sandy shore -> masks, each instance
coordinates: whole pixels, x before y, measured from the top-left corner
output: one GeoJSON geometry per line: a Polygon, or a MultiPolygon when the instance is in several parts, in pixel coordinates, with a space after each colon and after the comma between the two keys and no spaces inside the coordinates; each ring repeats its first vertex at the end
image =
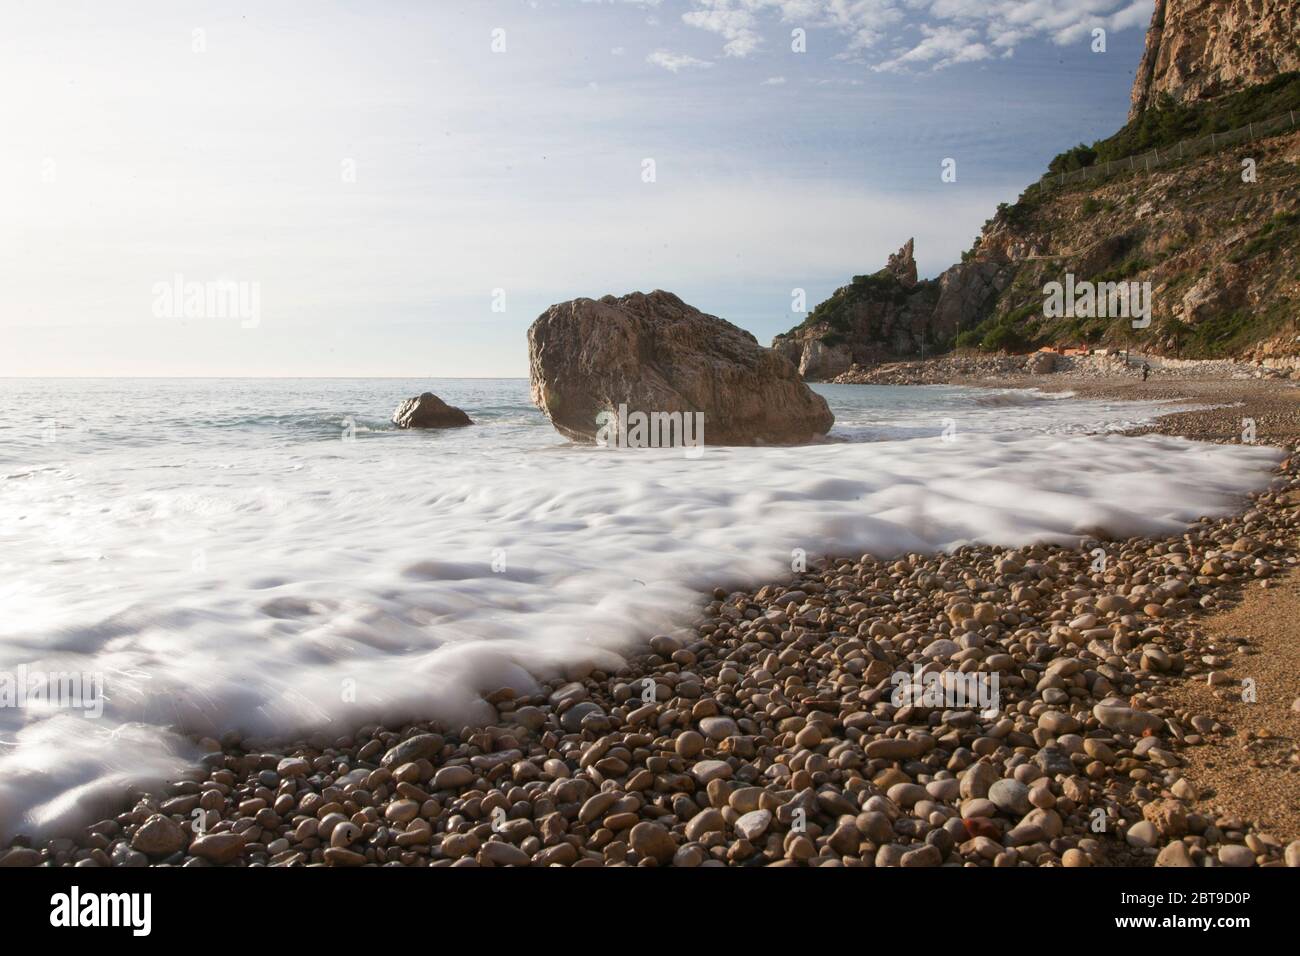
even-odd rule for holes
{"type": "MultiPolygon", "coordinates": [[[[1297,734],[1294,632],[1300,582],[1300,456],[1291,457],[1273,486],[1235,517],[1200,522],[1179,538],[1084,542],[1082,547],[964,548],[952,555],[851,556],[829,561],[788,581],[742,592],[713,591],[689,635],[658,638],[616,674],[578,668],[532,695],[489,694],[499,719],[483,727],[364,727],[348,737],[306,739],[269,752],[226,736],[196,771],[73,837],[37,845],[18,839],[0,865],[183,866],[765,865],[922,866],[1300,865],[1297,734]],[[896,698],[901,683],[916,682],[917,699],[896,698]],[[925,671],[949,673],[947,690],[925,671]]],[[[1118,398],[1165,398],[1244,405],[1163,418],[1150,430],[1220,441],[1240,440],[1241,417],[1255,417],[1258,441],[1297,442],[1296,390],[1278,382],[1076,382],[1044,375],[1034,386],[1118,398]]]]}

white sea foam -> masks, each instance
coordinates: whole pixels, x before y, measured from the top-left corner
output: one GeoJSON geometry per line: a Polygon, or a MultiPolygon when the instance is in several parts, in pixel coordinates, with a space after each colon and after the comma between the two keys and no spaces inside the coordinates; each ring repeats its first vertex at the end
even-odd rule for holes
{"type": "Polygon", "coordinates": [[[1015,545],[1038,540],[1067,541],[1096,528],[1119,534],[1173,534],[1199,516],[1234,509],[1244,492],[1265,486],[1279,454],[1267,448],[1209,445],[1155,436],[960,433],[952,443],[936,437],[781,449],[709,449],[696,461],[665,450],[616,451],[568,447],[552,436],[491,448],[469,428],[461,435],[390,434],[350,444],[323,440],[301,446],[250,438],[239,453],[198,441],[78,457],[69,466],[0,467],[4,547],[0,583],[0,668],[101,673],[104,683],[103,717],[46,706],[0,708],[0,837],[56,831],[106,811],[128,788],[176,776],[199,754],[183,735],[218,735],[233,728],[268,740],[323,729],[336,736],[371,718],[439,718],[468,722],[488,714],[478,695],[507,684],[522,688],[577,661],[615,662],[620,649],[689,621],[706,590],[788,577],[792,552],[877,555],[950,548],[973,541],[1015,545]]]}

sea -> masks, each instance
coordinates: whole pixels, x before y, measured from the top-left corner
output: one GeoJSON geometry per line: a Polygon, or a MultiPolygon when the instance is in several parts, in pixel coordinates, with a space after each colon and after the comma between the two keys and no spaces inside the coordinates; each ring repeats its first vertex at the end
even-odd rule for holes
{"type": "Polygon", "coordinates": [[[615,449],[576,445],[561,437],[531,402],[523,379],[9,379],[0,379],[0,840],[58,833],[116,811],[133,790],[178,777],[203,754],[197,740],[235,732],[269,750],[316,733],[335,738],[366,722],[435,719],[466,725],[490,716],[483,693],[616,664],[649,636],[688,627],[709,592],[783,580],[826,556],[894,555],[984,543],[1076,542],[1084,535],[1174,535],[1199,517],[1238,509],[1245,493],[1266,487],[1281,453],[1266,447],[1206,444],[1157,435],[1126,437],[1119,432],[1183,406],[1094,400],[1022,390],[817,384],[837,419],[825,442],[799,447],[712,447],[690,456],[679,449],[615,449]],[[388,422],[399,401],[427,390],[466,410],[474,426],[444,431],[398,430],[388,422]]]}

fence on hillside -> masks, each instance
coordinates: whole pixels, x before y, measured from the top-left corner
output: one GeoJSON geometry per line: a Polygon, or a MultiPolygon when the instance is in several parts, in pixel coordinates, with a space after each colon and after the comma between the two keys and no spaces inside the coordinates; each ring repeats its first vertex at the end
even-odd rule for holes
{"type": "Polygon", "coordinates": [[[1279,134],[1297,126],[1296,110],[1288,113],[1232,130],[1210,134],[1195,139],[1182,141],[1170,147],[1086,167],[1066,173],[1048,174],[1036,184],[1040,189],[1101,180],[1126,172],[1146,172],[1223,149],[1233,145],[1279,134]]]}

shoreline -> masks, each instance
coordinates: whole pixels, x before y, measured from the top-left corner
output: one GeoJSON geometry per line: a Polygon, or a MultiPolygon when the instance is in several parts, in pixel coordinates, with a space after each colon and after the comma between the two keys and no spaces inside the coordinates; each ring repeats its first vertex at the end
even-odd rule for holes
{"type": "Polygon", "coordinates": [[[1123,432],[1127,434],[1155,433],[1223,443],[1241,442],[1244,418],[1255,419],[1255,443],[1293,447],[1300,442],[1300,372],[1285,373],[1244,363],[1208,361],[1168,367],[1154,366],[1147,381],[1141,379],[1140,364],[1127,367],[1114,357],[1056,357],[1057,371],[1032,372],[1025,369],[1029,356],[964,356],[952,354],[931,360],[885,364],[868,369],[856,368],[834,380],[835,384],[942,385],[1010,389],[1034,389],[1049,393],[1069,392],[1081,399],[1188,402],[1226,407],[1162,415],[1152,423],[1123,432]]]}
{"type": "MultiPolygon", "coordinates": [[[[1240,607],[1248,584],[1297,581],[1296,529],[1300,526],[1300,455],[1278,467],[1286,488],[1255,495],[1253,508],[1196,525],[1180,538],[1005,548],[979,546],[888,561],[837,558],[781,584],[712,596],[687,641],[661,636],[614,675],[596,671],[547,682],[541,695],[488,694],[500,718],[484,727],[364,727],[348,737],[302,741],[277,753],[245,752],[231,736],[191,774],[76,836],[0,851],[0,865],[808,865],[1146,865],[1156,858],[1168,865],[1283,863],[1300,864],[1300,811],[1268,821],[1269,833],[1233,816],[1239,798],[1220,780],[1221,813],[1210,809],[1195,780],[1179,780],[1189,757],[1229,747],[1229,720],[1169,703],[1191,679],[1217,681],[1234,657],[1207,641],[1201,626],[1221,608],[1240,607]],[[936,656],[970,672],[1002,678],[1002,706],[995,720],[961,708],[890,705],[890,678],[936,656]],[[1092,547],[1115,557],[1117,570],[1092,574],[1092,547]]],[[[1245,406],[1172,414],[1136,430],[1231,442],[1233,418],[1257,417],[1257,442],[1296,445],[1299,391],[1273,380],[1252,391],[1234,380],[1180,380],[1169,397],[1202,401],[1240,396],[1245,406]]],[[[953,383],[1079,391],[1080,383],[1054,372],[1026,386],[1001,380],[953,383]]],[[[1091,397],[1162,398],[1121,383],[1096,383],[1091,397]]]]}

